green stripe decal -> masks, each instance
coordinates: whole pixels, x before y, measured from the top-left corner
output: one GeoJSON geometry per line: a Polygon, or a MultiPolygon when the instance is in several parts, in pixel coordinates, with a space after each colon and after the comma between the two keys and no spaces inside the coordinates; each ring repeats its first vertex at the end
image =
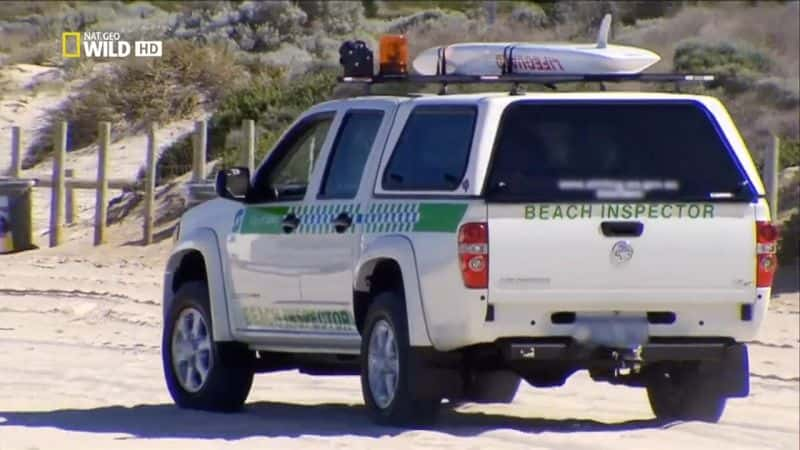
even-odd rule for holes
{"type": "Polygon", "coordinates": [[[337,215],[344,211],[349,212],[354,221],[349,233],[362,232],[373,233],[442,232],[452,233],[456,231],[468,207],[468,203],[404,203],[371,203],[368,208],[361,208],[361,204],[336,204],[277,206],[267,207],[255,206],[247,207],[239,211],[234,220],[233,231],[242,234],[282,234],[282,221],[289,212],[294,213],[300,220],[300,226],[296,229],[295,234],[330,234],[335,232],[332,222],[337,215]]]}
{"type": "Polygon", "coordinates": [[[283,206],[277,206],[275,207],[248,207],[246,208],[238,230],[241,234],[277,234],[282,232],[281,222],[289,211],[289,207],[283,206]]]}
{"type": "Polygon", "coordinates": [[[419,211],[420,216],[413,229],[416,232],[455,232],[466,211],[467,204],[463,203],[454,204],[440,203],[432,203],[428,204],[420,204],[419,211]]]}

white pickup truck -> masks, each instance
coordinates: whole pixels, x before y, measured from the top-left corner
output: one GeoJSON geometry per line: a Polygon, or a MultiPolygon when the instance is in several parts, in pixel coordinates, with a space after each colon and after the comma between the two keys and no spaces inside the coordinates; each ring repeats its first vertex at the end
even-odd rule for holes
{"type": "Polygon", "coordinates": [[[252,175],[240,167],[219,172],[216,185],[220,197],[186,212],[165,271],[163,362],[169,392],[180,407],[230,411],[243,406],[255,372],[298,369],[309,374],[359,374],[369,415],[379,423],[412,424],[432,419],[443,402],[512,402],[521,379],[536,387],[560,386],[577,370],[588,370],[594,380],[646,388],[657,418],[718,421],[728,398],[748,396],[749,376],[746,341],[753,338],[765,318],[774,268],[776,229],[772,226],[759,175],[736,128],[724,107],[714,98],[676,94],[600,92],[590,93],[477,94],[406,97],[363,97],[322,103],[302,114],[252,175]]]}

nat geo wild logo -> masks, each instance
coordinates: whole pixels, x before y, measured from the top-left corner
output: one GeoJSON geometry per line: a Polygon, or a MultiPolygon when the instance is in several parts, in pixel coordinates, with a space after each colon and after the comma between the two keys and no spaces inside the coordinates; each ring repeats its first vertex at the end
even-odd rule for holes
{"type": "Polygon", "coordinates": [[[86,31],[88,32],[62,32],[62,57],[67,58],[79,58],[83,57],[94,58],[124,58],[130,56],[132,52],[134,57],[162,57],[162,41],[131,41],[122,40],[119,32],[86,31]]]}

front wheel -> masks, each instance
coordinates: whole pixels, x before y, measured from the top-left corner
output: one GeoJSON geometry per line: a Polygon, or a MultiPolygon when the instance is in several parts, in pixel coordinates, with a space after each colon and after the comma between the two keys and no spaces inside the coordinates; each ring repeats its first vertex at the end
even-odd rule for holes
{"type": "Polygon", "coordinates": [[[425,423],[433,420],[440,406],[441,398],[427,396],[420,393],[418,382],[425,384],[426,380],[419,379],[419,370],[413,357],[409,342],[403,296],[393,292],[387,292],[378,295],[370,307],[366,318],[361,347],[361,380],[363,396],[370,416],[375,422],[385,425],[409,425],[425,423]]]}
{"type": "Polygon", "coordinates": [[[172,398],[179,407],[215,411],[236,411],[242,407],[250,390],[254,376],[253,353],[239,343],[215,342],[212,333],[208,291],[205,282],[191,281],[180,286],[165,317],[162,341],[162,361],[166,383],[172,398]]]}

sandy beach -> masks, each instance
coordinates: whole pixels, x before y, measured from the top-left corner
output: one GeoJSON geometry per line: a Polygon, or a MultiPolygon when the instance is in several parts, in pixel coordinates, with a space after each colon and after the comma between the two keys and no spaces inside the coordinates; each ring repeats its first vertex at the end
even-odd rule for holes
{"type": "Polygon", "coordinates": [[[0,450],[59,449],[113,449],[323,448],[586,449],[610,448],[661,449],[791,449],[800,448],[800,308],[797,291],[782,292],[772,300],[769,318],[757,340],[751,343],[751,397],[731,400],[720,424],[658,423],[652,417],[644,390],[593,383],[585,372],[576,374],[560,389],[538,389],[524,385],[512,405],[466,405],[443,414],[438,424],[426,430],[405,430],[374,426],[365,415],[358,377],[314,377],[291,372],[258,375],[244,412],[229,415],[180,410],[172,405],[163,381],[159,347],[161,328],[160,313],[162,265],[170,240],[145,248],[132,244],[138,227],[112,227],[114,244],[93,249],[86,239],[75,239],[59,249],[43,249],[0,258],[0,450]]]}

